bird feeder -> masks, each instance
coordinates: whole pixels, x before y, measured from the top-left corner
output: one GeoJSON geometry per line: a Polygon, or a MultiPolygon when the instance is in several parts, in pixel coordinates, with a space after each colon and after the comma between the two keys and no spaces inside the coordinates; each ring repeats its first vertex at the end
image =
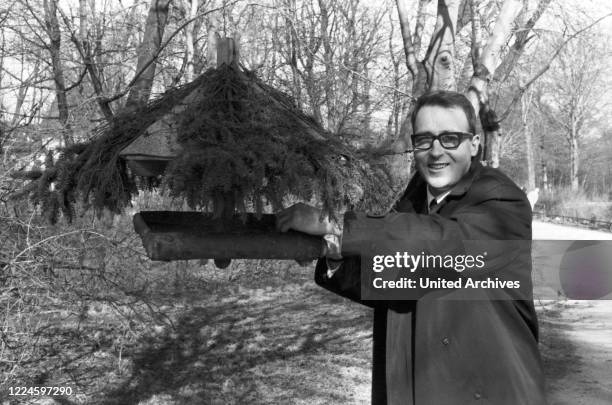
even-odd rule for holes
{"type": "Polygon", "coordinates": [[[364,194],[373,199],[391,195],[384,181],[385,171],[377,165],[372,165],[352,147],[326,131],[312,118],[298,109],[291,97],[263,82],[239,66],[237,49],[231,38],[217,39],[217,68],[209,70],[182,88],[170,91],[154,102],[165,107],[140,116],[146,124],[144,130],[131,139],[120,155],[133,174],[148,177],[161,175],[171,194],[185,199],[191,206],[201,208],[204,212],[151,211],[138,213],[134,218],[134,227],[142,239],[147,254],[153,260],[215,259],[216,264],[236,258],[247,259],[289,259],[304,261],[319,258],[322,248],[322,238],[295,232],[280,233],[274,228],[275,216],[265,213],[265,206],[277,210],[283,207],[283,198],[288,195],[299,200],[318,199],[328,213],[333,214],[342,205],[354,205],[362,202],[364,194]]]}
{"type": "MultiPolygon", "coordinates": [[[[316,259],[320,256],[322,243],[321,238],[291,231],[283,234],[275,230],[273,215],[256,215],[252,213],[233,215],[235,210],[229,209],[220,215],[198,212],[151,211],[137,213],[133,220],[135,230],[140,236],[148,256],[153,260],[169,261],[174,260],[207,259],[215,259],[215,263],[228,263],[230,259],[291,259],[303,261],[316,259]]],[[[164,175],[170,163],[185,152],[177,140],[179,136],[179,119],[186,109],[201,96],[201,88],[196,87],[167,113],[147,127],[142,134],[121,151],[120,155],[127,163],[133,174],[146,177],[164,175]]],[[[230,65],[237,69],[238,54],[232,38],[217,39],[217,70],[223,65],[230,65]]],[[[299,127],[305,130],[313,139],[324,140],[317,129],[312,129],[312,123],[299,122],[303,119],[296,115],[295,119],[299,127]]],[[[250,90],[259,94],[267,90],[249,82],[250,90]]],[[[275,108],[281,109],[286,108],[280,103],[275,101],[275,108]]]]}

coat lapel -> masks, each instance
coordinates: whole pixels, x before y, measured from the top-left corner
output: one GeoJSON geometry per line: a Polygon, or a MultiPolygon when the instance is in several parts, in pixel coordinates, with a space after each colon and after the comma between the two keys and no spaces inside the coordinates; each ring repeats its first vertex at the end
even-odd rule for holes
{"type": "Polygon", "coordinates": [[[477,174],[483,166],[475,159],[472,163],[468,172],[453,188],[447,197],[441,203],[434,206],[430,212],[428,209],[426,199],[427,194],[426,189],[427,185],[420,173],[416,172],[408,185],[404,194],[396,204],[394,210],[400,212],[414,212],[420,214],[431,214],[438,213],[450,200],[458,198],[465,194],[471,186],[477,174]]]}

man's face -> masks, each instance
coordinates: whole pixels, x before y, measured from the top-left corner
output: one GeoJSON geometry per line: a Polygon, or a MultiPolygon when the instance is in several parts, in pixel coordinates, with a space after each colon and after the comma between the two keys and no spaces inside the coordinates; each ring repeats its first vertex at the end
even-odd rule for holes
{"type": "MultiPolygon", "coordinates": [[[[470,140],[465,138],[456,149],[444,149],[438,140],[434,140],[432,147],[428,150],[415,150],[414,154],[417,169],[428,184],[431,192],[436,196],[450,189],[468,172],[471,162],[471,158],[477,154],[480,137],[476,135],[470,140]]],[[[469,125],[465,113],[459,107],[448,108],[437,106],[425,106],[420,109],[416,117],[414,128],[415,134],[428,132],[435,135],[445,131],[469,132],[469,125]]]]}

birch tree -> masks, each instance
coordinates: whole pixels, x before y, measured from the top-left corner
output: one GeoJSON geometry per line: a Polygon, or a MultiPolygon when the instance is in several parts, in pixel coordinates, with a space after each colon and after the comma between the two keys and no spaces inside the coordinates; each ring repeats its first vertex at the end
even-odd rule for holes
{"type": "MultiPolygon", "coordinates": [[[[495,144],[499,134],[499,126],[496,118],[489,105],[488,85],[495,77],[497,69],[502,65],[504,72],[511,71],[516,61],[524,51],[530,33],[551,0],[540,0],[536,9],[523,25],[517,28],[512,26],[526,3],[519,0],[504,0],[496,14],[495,24],[487,39],[483,40],[483,27],[481,22],[487,18],[495,4],[481,0],[438,0],[436,6],[436,23],[423,59],[417,59],[422,45],[426,15],[425,10],[434,0],[418,0],[415,17],[409,0],[396,0],[403,41],[406,64],[412,78],[414,99],[426,91],[439,90],[457,90],[456,38],[459,31],[465,27],[471,27],[471,53],[472,74],[465,92],[475,109],[480,115],[485,137],[485,157],[492,166],[499,166],[499,158],[495,144]],[[511,52],[506,51],[506,45],[514,35],[515,39],[511,52]],[[416,21],[413,30],[411,22],[416,21]]],[[[407,149],[406,128],[402,138],[394,145],[393,150],[398,151],[407,149]]]]}

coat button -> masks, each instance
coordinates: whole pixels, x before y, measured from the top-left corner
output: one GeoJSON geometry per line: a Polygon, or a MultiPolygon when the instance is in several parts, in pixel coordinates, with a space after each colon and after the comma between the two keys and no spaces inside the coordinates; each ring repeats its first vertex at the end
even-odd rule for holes
{"type": "Polygon", "coordinates": [[[445,345],[449,345],[450,341],[448,337],[444,337],[442,340],[442,343],[445,345]]]}
{"type": "Polygon", "coordinates": [[[479,400],[481,398],[481,394],[479,392],[475,392],[474,394],[474,398],[477,400],[479,400]]]}

